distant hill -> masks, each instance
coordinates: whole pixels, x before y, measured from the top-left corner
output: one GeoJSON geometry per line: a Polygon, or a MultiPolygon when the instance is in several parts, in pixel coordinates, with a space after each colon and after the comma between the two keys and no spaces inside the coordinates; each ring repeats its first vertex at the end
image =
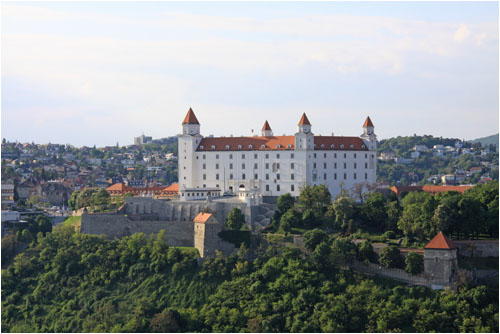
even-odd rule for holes
{"type": "Polygon", "coordinates": [[[483,147],[492,144],[496,145],[498,148],[499,144],[499,134],[494,134],[496,135],[493,135],[481,138],[475,139],[468,142],[474,143],[479,142],[480,142],[483,147]]]}

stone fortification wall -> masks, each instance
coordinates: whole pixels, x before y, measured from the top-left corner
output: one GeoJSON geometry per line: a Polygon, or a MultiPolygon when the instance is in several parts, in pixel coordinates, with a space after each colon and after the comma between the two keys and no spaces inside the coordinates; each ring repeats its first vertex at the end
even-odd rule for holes
{"type": "Polygon", "coordinates": [[[453,241],[459,250],[459,254],[462,256],[486,257],[499,257],[499,240],[466,240],[462,241],[453,241]]]}
{"type": "Polygon", "coordinates": [[[168,244],[172,246],[179,246],[192,247],[194,244],[193,237],[194,223],[191,221],[173,221],[143,220],[139,221],[133,220],[124,215],[114,214],[86,214],[82,214],[81,233],[102,235],[106,235],[111,238],[121,238],[132,234],[141,232],[147,235],[157,233],[161,230],[165,230],[168,244]]]}
{"type": "Polygon", "coordinates": [[[149,220],[172,221],[191,221],[195,218],[197,214],[205,210],[215,215],[220,224],[224,224],[226,218],[229,213],[234,207],[238,207],[246,216],[247,222],[251,222],[252,218],[252,211],[247,209],[247,204],[238,202],[215,202],[193,201],[165,201],[142,197],[130,197],[126,199],[125,213],[133,220],[149,220]]]}

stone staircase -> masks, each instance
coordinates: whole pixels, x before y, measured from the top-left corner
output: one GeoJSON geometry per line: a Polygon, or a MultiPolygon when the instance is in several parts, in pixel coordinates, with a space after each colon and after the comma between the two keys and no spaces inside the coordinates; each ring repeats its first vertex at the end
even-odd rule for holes
{"type": "Polygon", "coordinates": [[[253,226],[255,230],[261,230],[268,226],[271,222],[272,216],[273,218],[274,213],[277,209],[277,205],[273,204],[264,203],[259,206],[259,213],[256,217],[253,223],[253,226]]]}

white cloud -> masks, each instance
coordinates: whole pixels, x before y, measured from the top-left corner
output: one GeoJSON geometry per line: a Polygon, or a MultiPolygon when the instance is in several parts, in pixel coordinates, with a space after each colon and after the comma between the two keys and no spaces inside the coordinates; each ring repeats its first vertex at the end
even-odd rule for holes
{"type": "Polygon", "coordinates": [[[456,41],[460,43],[465,41],[470,35],[471,34],[467,26],[468,25],[462,24],[456,31],[454,35],[455,42],[456,41]]]}

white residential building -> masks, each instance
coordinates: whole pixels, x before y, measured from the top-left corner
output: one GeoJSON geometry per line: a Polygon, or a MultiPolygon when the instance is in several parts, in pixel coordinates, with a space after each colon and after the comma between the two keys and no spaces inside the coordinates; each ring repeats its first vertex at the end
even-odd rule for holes
{"type": "Polygon", "coordinates": [[[299,196],[301,186],[325,184],[334,198],[339,194],[342,188],[351,191],[362,184],[374,184],[376,180],[376,137],[373,124],[368,116],[362,128],[364,133],[359,137],[315,136],[311,130],[312,126],[304,113],[298,124],[297,133],[287,136],[274,136],[269,123],[265,122],[261,136],[245,137],[203,137],[200,133],[200,124],[190,108],[182,124],[182,134],[178,137],[179,146],[178,162],[179,176],[179,189],[182,200],[190,200],[195,192],[198,200],[200,189],[205,189],[213,195],[216,188],[215,193],[232,192],[237,194],[241,191],[256,190],[259,196],[274,197],[289,193],[293,196],[299,196]]]}

